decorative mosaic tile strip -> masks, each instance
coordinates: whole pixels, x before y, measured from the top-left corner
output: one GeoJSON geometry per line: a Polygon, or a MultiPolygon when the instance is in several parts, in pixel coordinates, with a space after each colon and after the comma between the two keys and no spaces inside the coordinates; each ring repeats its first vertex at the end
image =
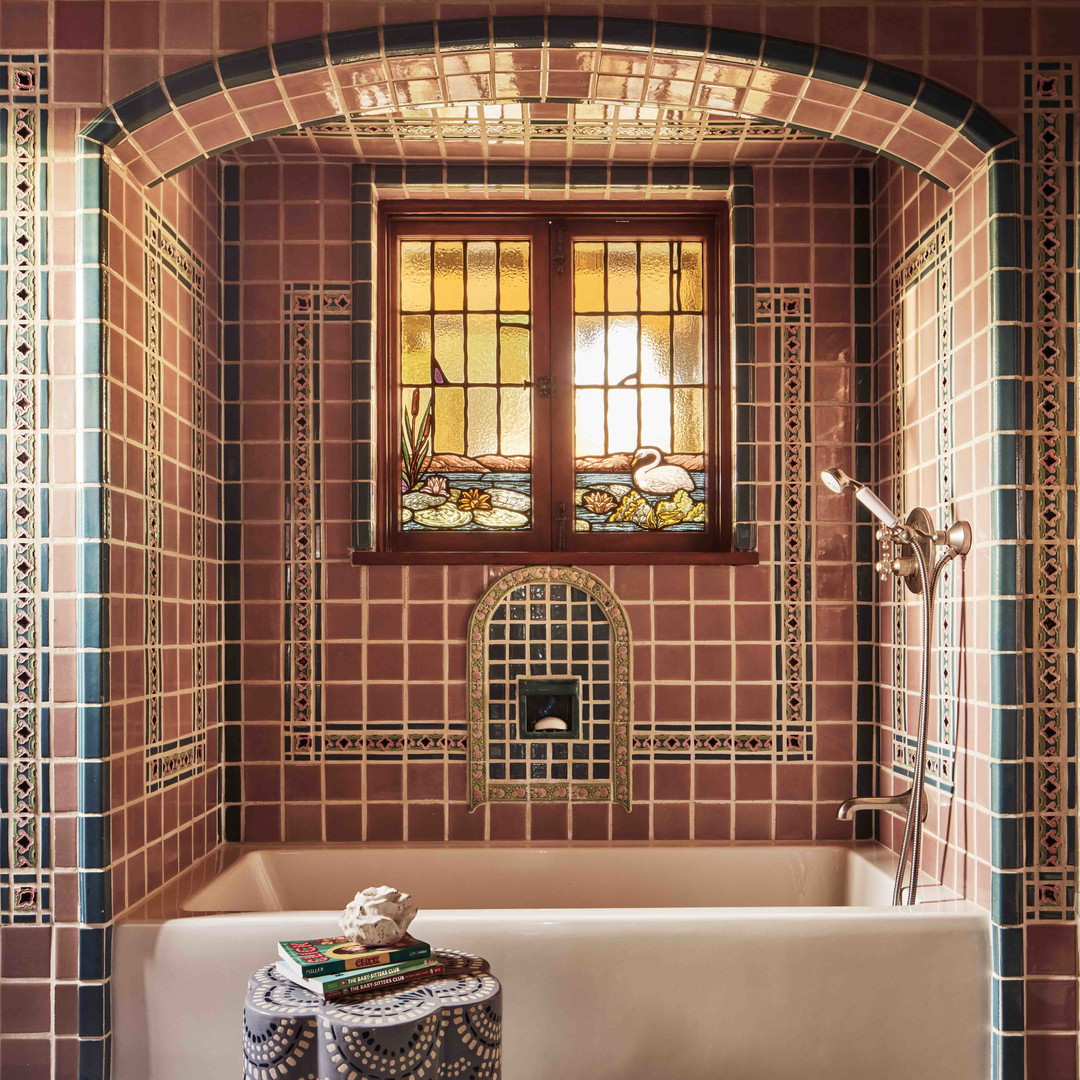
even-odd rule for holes
{"type": "MultiPolygon", "coordinates": [[[[937,504],[930,515],[943,522],[954,520],[953,466],[952,243],[952,213],[951,208],[920,238],[894,268],[890,277],[895,382],[894,421],[906,415],[905,388],[909,358],[906,354],[905,295],[932,274],[936,299],[935,340],[937,459],[937,504]]],[[[938,708],[937,738],[939,755],[954,756],[955,728],[954,717],[959,707],[954,666],[957,654],[958,567],[949,563],[941,573],[937,594],[935,632],[938,708]]],[[[902,581],[893,580],[893,686],[894,768],[910,778],[906,735],[905,609],[911,597],[902,581]]],[[[892,439],[894,476],[902,497],[905,471],[903,430],[899,430],[892,439]]],[[[944,790],[952,790],[952,762],[932,762],[928,756],[927,770],[944,790]]]]}
{"type": "Polygon", "coordinates": [[[809,363],[810,289],[806,285],[781,288],[758,288],[755,293],[756,323],[774,327],[774,351],[777,386],[777,430],[780,442],[776,540],[780,635],[778,654],[779,728],[776,734],[783,756],[810,752],[812,670],[808,629],[806,568],[810,563],[808,492],[808,448],[812,439],[810,413],[806,396],[806,371],[809,363]]]}
{"type": "Polygon", "coordinates": [[[205,428],[206,416],[205,267],[153,208],[147,206],[144,213],[145,349],[145,529],[145,738],[145,784],[148,793],[198,774],[206,765],[206,583],[207,525],[205,428]],[[163,416],[164,318],[162,296],[166,271],[190,295],[192,307],[192,369],[196,387],[193,408],[193,506],[194,510],[193,635],[194,692],[190,729],[167,741],[162,722],[163,692],[163,477],[163,416]]]}
{"type": "Polygon", "coordinates": [[[490,801],[572,800],[613,801],[630,809],[630,625],[620,602],[600,578],[576,567],[530,566],[505,573],[483,594],[470,619],[468,647],[469,809],[490,801]],[[579,737],[562,740],[522,738],[516,713],[516,679],[524,675],[580,678],[581,726],[579,737]]]}
{"type": "MultiPolygon", "coordinates": [[[[14,58],[0,58],[0,81],[16,80],[20,93],[6,95],[6,101],[26,101],[1,110],[5,163],[7,352],[4,383],[6,451],[2,466],[7,512],[5,524],[7,579],[2,585],[8,619],[4,652],[7,743],[5,844],[2,854],[4,872],[0,877],[0,921],[28,922],[50,921],[48,794],[48,712],[45,689],[48,684],[48,659],[43,638],[42,565],[47,558],[47,493],[41,486],[42,454],[47,455],[47,399],[39,350],[42,289],[48,289],[40,265],[39,216],[44,208],[44,193],[38,186],[48,114],[36,106],[44,68],[12,66],[14,58]]],[[[17,58],[28,64],[36,58],[17,58]]]]}
{"type": "Polygon", "coordinates": [[[681,725],[667,725],[659,723],[646,727],[636,725],[632,737],[633,760],[669,760],[673,758],[681,760],[722,760],[771,758],[776,752],[778,741],[774,733],[735,731],[735,725],[698,725],[692,728],[681,725]]]}
{"type": "Polygon", "coordinates": [[[323,753],[321,725],[319,599],[319,393],[318,374],[319,324],[322,319],[348,319],[351,315],[351,289],[344,285],[287,285],[284,297],[288,358],[285,373],[285,396],[288,403],[287,432],[289,450],[286,463],[286,590],[285,627],[287,680],[284,687],[286,724],[284,732],[286,760],[314,760],[323,753]]]}
{"type": "MultiPolygon", "coordinates": [[[[952,793],[954,786],[955,749],[953,745],[928,740],[926,756],[926,779],[933,786],[946,793],[952,793]]],[[[913,736],[903,732],[894,733],[892,766],[894,772],[908,779],[913,777],[915,769],[917,739],[913,736]]]]}
{"type": "Polygon", "coordinates": [[[1075,356],[1067,339],[1071,322],[1069,298],[1075,296],[1075,142],[1074,65],[1065,63],[1042,63],[1029,67],[1029,92],[1025,114],[1025,135],[1029,164],[1025,170],[1030,208],[1034,303],[1031,350],[1034,380],[1032,563],[1033,692],[1035,745],[1026,749],[1035,758],[1033,847],[1028,854],[1029,877],[1027,907],[1036,918],[1074,917],[1076,859],[1068,823],[1072,797],[1068,792],[1075,739],[1075,688],[1069,672],[1069,644],[1065,622],[1075,615],[1075,592],[1070,597],[1074,534],[1070,526],[1068,498],[1075,481],[1070,477],[1067,442],[1076,438],[1074,407],[1075,356]]]}
{"type": "Polygon", "coordinates": [[[408,725],[409,730],[404,730],[401,724],[372,725],[364,731],[336,730],[333,725],[327,724],[323,737],[324,760],[343,760],[361,757],[389,760],[465,760],[468,742],[466,725],[460,725],[460,730],[440,729],[415,730],[416,725],[408,725]]]}

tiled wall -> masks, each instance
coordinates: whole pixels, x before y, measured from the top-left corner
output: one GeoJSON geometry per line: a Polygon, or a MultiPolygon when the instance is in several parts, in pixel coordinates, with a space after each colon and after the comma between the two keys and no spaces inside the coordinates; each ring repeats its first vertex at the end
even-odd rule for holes
{"type": "MultiPolygon", "coordinates": [[[[1024,250],[1015,242],[1003,256],[1007,263],[1040,267],[1039,289],[1031,291],[1033,308],[1017,320],[1016,312],[997,312],[999,327],[1019,323],[1033,335],[1035,322],[1053,335],[1051,354],[1029,347],[1017,367],[1025,392],[1012,395],[1028,419],[1017,422],[1002,385],[1011,377],[996,371],[988,387],[978,374],[980,344],[969,359],[970,371],[957,364],[953,372],[958,434],[954,492],[972,477],[976,503],[966,509],[978,529],[986,522],[1016,519],[1015,489],[1029,495],[1023,526],[1035,525],[1032,565],[1040,576],[1025,583],[1025,564],[1002,531],[996,544],[976,548],[964,574],[963,595],[968,598],[963,643],[978,643],[969,649],[963,673],[975,690],[966,716],[958,714],[954,734],[957,748],[954,784],[960,813],[944,819],[937,809],[931,827],[930,862],[943,866],[952,881],[965,881],[984,896],[988,872],[1010,886],[991,896],[997,910],[1010,909],[1012,920],[996,936],[998,972],[1006,979],[1027,971],[1026,991],[1004,986],[995,1019],[999,1032],[1028,1032],[1026,1064],[1012,1034],[994,1076],[1047,1080],[1075,1075],[1076,967],[1072,923],[1044,919],[1023,921],[1036,913],[1069,916],[1072,858],[1060,842],[1064,818],[1075,813],[1068,780],[1061,775],[1075,720],[1069,708],[1059,709],[1062,685],[1072,693],[1072,676],[1057,678],[1056,660],[1066,648],[1056,631],[1075,619],[1075,597],[1061,593],[1056,581],[1069,580],[1068,573],[1056,576],[1063,544],[1060,536],[1048,535],[1060,519],[1055,514],[1056,495],[1071,484],[1056,468],[1049,475],[1037,467],[1049,438],[1057,462],[1074,437],[1057,419],[1054,396],[1075,376],[1056,362],[1055,350],[1072,343],[1060,316],[1044,320],[1033,304],[1049,305],[1052,314],[1064,304],[1068,287],[1045,292],[1066,243],[1052,253],[1043,244],[1045,229],[1063,221],[1076,152],[1061,141],[1073,127],[1060,93],[1038,84],[1047,74],[1028,75],[1024,66],[1037,57],[1074,61],[1080,14],[1074,4],[995,0],[941,6],[935,3],[805,3],[687,5],[678,2],[605,6],[625,17],[655,17],[712,24],[851,49],[932,76],[988,107],[1003,122],[1032,137],[1021,146],[1021,159],[1031,193],[1039,191],[1046,212],[1024,250]],[[993,652],[990,628],[1008,630],[1013,593],[1018,593],[1025,625],[1031,628],[1031,668],[1017,666],[1002,680],[1002,654],[993,652]],[[999,851],[1015,850],[1017,825],[1032,838],[1012,872],[987,869],[999,851]],[[1058,141],[1047,156],[1045,115],[1056,111],[1058,141]],[[1002,473],[1025,452],[1030,475],[1010,478],[1002,473]],[[1036,161],[1050,170],[1050,186],[1034,183],[1036,161]],[[1031,793],[1033,809],[1015,813],[1017,794],[1031,793]],[[1009,451],[1007,443],[1021,429],[1027,442],[1009,451]],[[1017,703],[1015,695],[1030,685],[1031,696],[1017,703]],[[1018,565],[1017,586],[1003,590],[1018,565]],[[986,440],[986,416],[995,435],[986,440]],[[1043,104],[1026,109],[1026,97],[1043,104]]],[[[76,134],[102,107],[153,80],[206,59],[302,34],[436,17],[485,16],[489,5],[353,3],[352,0],[252,0],[226,3],[195,0],[8,0],[0,7],[0,45],[22,71],[40,55],[47,59],[48,111],[42,110],[44,83],[30,89],[11,81],[47,141],[38,145],[48,169],[46,189],[50,217],[45,247],[35,247],[32,260],[48,271],[40,280],[50,302],[29,317],[38,341],[49,352],[49,492],[51,594],[48,616],[40,615],[51,625],[49,722],[34,750],[42,811],[32,815],[43,831],[32,873],[52,886],[51,911],[35,907],[34,921],[52,925],[5,925],[0,933],[0,979],[5,983],[0,1007],[0,1072],[19,1079],[102,1075],[102,1052],[75,1039],[82,1013],[86,1032],[103,1029],[99,988],[107,964],[106,932],[96,925],[77,928],[81,911],[97,925],[94,873],[82,873],[88,889],[80,904],[78,887],[80,858],[85,865],[108,865],[108,856],[92,851],[93,822],[108,786],[96,782],[92,759],[96,755],[75,740],[88,730],[102,696],[94,687],[93,674],[102,643],[89,635],[72,638],[80,601],[93,602],[85,579],[79,596],[77,549],[71,538],[94,536],[92,494],[97,482],[92,454],[77,459],[75,430],[92,434],[100,425],[86,401],[94,395],[76,391],[77,375],[92,384],[92,347],[77,333],[76,315],[93,321],[95,312],[76,305],[75,252],[90,217],[84,216],[77,231],[76,134]]],[[[429,639],[438,649],[419,650],[395,627],[393,608],[404,626],[426,627],[429,618],[449,629],[484,587],[483,571],[457,568],[436,571],[353,570],[333,557],[326,562],[320,613],[334,627],[325,650],[326,672],[333,656],[354,655],[371,630],[370,614],[357,633],[357,614],[362,608],[384,622],[385,640],[368,641],[360,680],[340,680],[339,695],[370,691],[377,703],[384,686],[371,677],[372,645],[383,646],[404,668],[419,651],[439,661],[431,676],[415,680],[416,701],[430,694],[425,713],[440,707],[451,715],[455,682],[443,694],[440,705],[433,690],[439,675],[452,669],[456,652],[447,638],[429,639]]],[[[270,790],[300,797],[309,819],[296,827],[352,835],[373,825],[392,834],[412,827],[401,818],[402,793],[432,793],[416,806],[445,808],[455,765],[440,748],[435,759],[388,760],[365,749],[366,760],[283,765],[280,756],[262,759],[270,790]],[[330,808],[341,807],[332,831],[330,808]]],[[[672,644],[688,640],[666,622],[693,590],[693,617],[719,621],[694,648],[692,660],[701,670],[722,664],[734,640],[753,633],[754,613],[773,586],[746,568],[686,572],[615,570],[613,583],[638,611],[644,662],[660,666],[672,657],[672,644]]],[[[766,818],[779,822],[787,801],[772,803],[762,795],[786,786],[798,774],[805,798],[790,799],[801,830],[813,808],[813,789],[804,787],[810,771],[801,762],[781,762],[767,767],[767,776],[752,762],[707,767],[719,786],[703,802],[715,806],[715,827],[720,835],[731,835],[723,793],[734,783],[736,836],[740,820],[755,835],[766,818]]],[[[836,639],[846,649],[863,638],[868,581],[851,569],[851,533],[848,501],[814,494],[816,520],[838,522],[835,530],[820,532],[814,540],[819,566],[811,595],[816,604],[832,588],[855,599],[856,633],[840,630],[836,639]]],[[[899,181],[884,172],[880,207],[890,220],[889,258],[879,260],[879,280],[941,214],[908,180],[899,181]]],[[[686,801],[698,768],[677,760],[638,763],[654,793],[673,793],[652,802],[649,827],[674,817],[680,827],[690,805],[696,824],[698,802],[686,801]]],[[[965,341],[965,316],[974,328],[996,313],[987,296],[973,286],[971,304],[959,304],[965,200],[972,199],[971,222],[985,212],[980,182],[959,194],[952,209],[957,244],[953,281],[955,341],[965,341]]],[[[245,629],[244,664],[249,656],[254,674],[280,657],[281,640],[268,631],[250,651],[245,629]]],[[[647,702],[656,712],[667,707],[669,685],[686,699],[685,674],[670,682],[651,680],[647,702]]],[[[170,793],[139,808],[137,783],[122,789],[137,820],[147,807],[162,805],[162,821],[171,820],[170,793]]],[[[123,903],[138,893],[140,854],[124,863],[123,903]]],[[[827,417],[829,364],[818,369],[826,382],[813,390],[815,417],[827,417]]],[[[831,714],[820,709],[825,681],[814,680],[816,719],[851,714],[851,703],[831,714]]],[[[978,260],[986,249],[980,228],[970,248],[971,281],[979,280],[978,260]]],[[[156,845],[147,863],[164,865],[174,848],[172,842],[156,845]]],[[[266,519],[271,544],[285,514],[271,506],[266,519]]],[[[120,754],[130,759],[142,728],[126,731],[120,754]]],[[[230,791],[235,831],[246,795],[239,788],[230,791]]],[[[230,692],[248,695],[249,680],[232,671],[230,692]]],[[[299,279],[299,283],[333,284],[350,280],[336,275],[299,279]]],[[[284,834],[285,822],[265,815],[267,835],[284,834]]],[[[819,350],[820,326],[814,326],[810,345],[819,361],[831,354],[819,350]]],[[[808,243],[791,244],[783,256],[806,258],[808,243]]],[[[868,647],[854,651],[865,686],[868,647]]],[[[850,749],[844,745],[836,768],[850,775],[850,749]]],[[[753,708],[760,686],[737,687],[753,708]]],[[[328,346],[320,355],[348,356],[345,343],[328,346]]],[[[421,811],[448,831],[450,816],[421,811]]],[[[251,680],[251,702],[270,684],[251,680]]],[[[833,618],[847,620],[851,605],[838,604],[833,618]]],[[[258,707],[244,701],[245,730],[258,707]]],[[[896,628],[883,608],[885,640],[896,628]]],[[[891,761],[892,738],[883,739],[883,760],[891,761]]],[[[860,558],[869,554],[865,537],[855,539],[860,558]]],[[[815,639],[827,642],[815,609],[815,639]]],[[[414,685],[399,703],[412,711],[414,685]]],[[[553,10],[582,11],[582,5],[548,5],[553,10]]],[[[268,716],[283,708],[277,695],[268,705],[268,716]]],[[[809,283],[805,273],[790,277],[795,287],[809,283]]],[[[285,393],[269,402],[282,415],[285,393]]],[[[1000,358],[1003,348],[1000,339],[986,344],[1000,358]]],[[[523,835],[527,823],[514,823],[512,835],[523,835]]],[[[17,312],[7,311],[9,338],[17,312]]],[[[887,684],[882,702],[889,707],[893,695],[887,684]]],[[[265,326],[280,343],[280,326],[265,326]]],[[[760,261],[758,280],[771,280],[760,261]]],[[[125,824],[125,848],[134,837],[125,824]]],[[[272,278],[280,294],[284,278],[272,278]]],[[[846,368],[834,364],[837,379],[846,368]]],[[[240,743],[231,758],[241,760],[240,743]]]]}
{"type": "Polygon", "coordinates": [[[856,588],[850,524],[853,506],[804,487],[809,470],[836,464],[853,467],[856,275],[853,204],[868,191],[866,171],[847,167],[755,170],[754,179],[758,297],[756,414],[761,565],[734,567],[621,566],[598,571],[628,608],[635,643],[633,810],[499,805],[465,811],[465,637],[468,615],[498,568],[468,566],[350,567],[349,328],[312,303],[295,319],[297,295],[337,295],[349,280],[349,170],[343,166],[244,165],[227,184],[239,201],[241,285],[236,309],[240,392],[236,537],[243,559],[234,584],[243,633],[236,676],[242,703],[236,783],[229,783],[233,836],[254,841],[326,839],[418,840],[557,837],[797,839],[849,836],[852,826],[834,821],[835,805],[856,790],[855,742],[856,588]],[[297,374],[318,387],[315,542],[321,555],[308,597],[311,653],[294,635],[296,540],[309,525],[294,515],[291,432],[297,374]],[[809,742],[725,744],[731,722],[771,724],[778,713],[812,725],[813,760],[806,760],[809,742]],[[787,701],[776,671],[783,597],[795,604],[796,635],[785,642],[806,677],[796,701],[787,701]],[[775,487],[777,462],[792,453],[804,478],[794,518],[775,487]],[[322,751],[297,750],[283,735],[312,714],[326,732],[322,751]],[[315,341],[317,375],[297,363],[297,331],[315,341]],[[808,596],[816,597],[813,621],[806,616],[808,596]],[[789,565],[792,536],[797,566],[789,565]]]}
{"type": "Polygon", "coordinates": [[[192,169],[146,192],[119,166],[110,169],[107,223],[107,447],[111,762],[112,903],[118,916],[218,844],[221,648],[220,572],[221,560],[220,393],[218,302],[220,206],[217,166],[213,163],[192,169]]]}

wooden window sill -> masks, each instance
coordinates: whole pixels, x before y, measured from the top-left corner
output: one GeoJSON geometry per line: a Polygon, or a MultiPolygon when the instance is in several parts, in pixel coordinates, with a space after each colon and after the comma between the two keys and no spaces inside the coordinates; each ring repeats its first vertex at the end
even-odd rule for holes
{"type": "Polygon", "coordinates": [[[399,565],[422,564],[451,565],[457,564],[514,565],[643,565],[655,564],[676,565],[757,565],[760,560],[758,552],[631,551],[607,552],[580,551],[557,552],[547,551],[525,552],[471,551],[444,552],[424,551],[400,552],[385,552],[354,550],[351,555],[352,565],[399,565]]]}

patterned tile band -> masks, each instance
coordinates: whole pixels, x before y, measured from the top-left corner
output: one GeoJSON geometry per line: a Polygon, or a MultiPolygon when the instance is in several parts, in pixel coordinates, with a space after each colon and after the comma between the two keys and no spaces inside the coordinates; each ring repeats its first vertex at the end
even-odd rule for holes
{"type": "MultiPolygon", "coordinates": [[[[953,519],[952,343],[952,212],[951,208],[919,239],[893,269],[890,278],[894,364],[894,422],[907,416],[906,389],[916,374],[909,366],[917,359],[906,354],[906,342],[920,328],[927,314],[916,306],[918,327],[905,323],[906,300],[923,281],[930,279],[934,298],[936,355],[932,359],[936,376],[936,425],[938,436],[936,505],[930,515],[944,521],[953,519]]],[[[936,599],[935,652],[937,659],[938,727],[927,747],[926,769],[928,782],[943,791],[952,791],[955,750],[955,715],[958,703],[954,663],[957,635],[955,612],[958,584],[957,568],[951,563],[942,571],[936,599]]],[[[911,594],[898,578],[893,581],[893,751],[892,767],[898,774],[910,778],[914,769],[917,739],[906,731],[905,609],[911,594]]],[[[897,505],[903,506],[905,471],[921,464],[904,459],[904,430],[900,427],[892,440],[894,486],[898,490],[897,505]]]]}
{"type": "MultiPolygon", "coordinates": [[[[287,660],[285,750],[286,760],[317,760],[323,753],[322,711],[320,707],[319,600],[319,440],[320,436],[318,374],[319,325],[323,319],[348,320],[351,316],[351,291],[347,285],[295,285],[286,287],[284,299],[288,357],[285,372],[285,396],[288,403],[287,430],[290,451],[286,463],[286,531],[284,556],[287,576],[284,638],[287,643],[287,660]]],[[[339,752],[346,747],[339,736],[334,746],[339,752]]]]}
{"type": "Polygon", "coordinates": [[[497,580],[479,601],[470,620],[468,641],[469,809],[486,802],[611,801],[630,809],[630,681],[631,661],[629,623],[622,605],[602,580],[576,567],[534,566],[511,571],[497,580]],[[578,739],[539,739],[524,737],[524,717],[518,716],[516,682],[524,677],[573,677],[580,680],[581,727],[578,739]]]}
{"type": "Polygon", "coordinates": [[[777,751],[785,760],[805,760],[811,749],[811,671],[808,662],[808,634],[806,574],[809,558],[807,490],[808,472],[807,448],[811,440],[806,380],[811,319],[809,286],[793,286],[780,289],[758,288],[754,307],[758,325],[773,326],[777,389],[777,430],[779,434],[779,475],[776,537],[779,640],[777,681],[779,689],[777,751]]]}
{"type": "MultiPolygon", "coordinates": [[[[10,811],[0,901],[0,921],[49,921],[50,916],[48,821],[42,816],[48,804],[48,710],[43,691],[48,682],[41,594],[48,586],[42,572],[47,556],[48,493],[41,486],[43,454],[47,456],[48,444],[40,432],[48,427],[39,342],[42,289],[47,287],[40,265],[39,217],[45,200],[38,184],[47,113],[31,105],[15,105],[2,110],[6,156],[7,264],[8,337],[5,374],[6,427],[6,459],[2,464],[8,510],[6,523],[8,580],[4,588],[9,622],[5,633],[7,722],[10,759],[5,800],[10,811]]],[[[31,96],[36,89],[40,68],[28,67],[13,72],[18,86],[31,96]]]]}
{"type": "Polygon", "coordinates": [[[194,683],[193,705],[188,730],[167,731],[163,719],[163,567],[165,547],[162,467],[165,451],[163,439],[164,317],[164,274],[169,273],[191,301],[192,369],[198,379],[192,419],[206,418],[205,267],[152,208],[147,205],[144,217],[145,326],[146,330],[145,371],[146,402],[145,423],[145,521],[146,569],[144,612],[146,641],[145,664],[145,787],[149,793],[197,774],[206,766],[206,702],[205,679],[206,634],[205,611],[206,586],[205,567],[206,542],[205,427],[195,426],[193,463],[195,471],[193,552],[196,556],[192,583],[194,603],[193,635],[194,675],[202,680],[194,683]]]}
{"type": "Polygon", "coordinates": [[[1032,789],[1036,795],[1033,849],[1028,855],[1029,879],[1027,906],[1036,918],[1062,918],[1073,914],[1076,867],[1072,844],[1065,834],[1068,809],[1065,793],[1075,737],[1075,691],[1068,670],[1065,624],[1068,606],[1070,543],[1068,493],[1074,481],[1068,475],[1067,439],[1076,435],[1070,428],[1075,358],[1067,342],[1068,298],[1076,289],[1075,256],[1075,169],[1066,163],[1075,157],[1074,65],[1043,63],[1033,77],[1025,120],[1030,164],[1028,174],[1034,266],[1034,304],[1031,353],[1034,366],[1034,444],[1031,449],[1034,487],[1032,517],[1034,665],[1033,680],[1035,745],[1026,751],[1035,758],[1032,789]]]}

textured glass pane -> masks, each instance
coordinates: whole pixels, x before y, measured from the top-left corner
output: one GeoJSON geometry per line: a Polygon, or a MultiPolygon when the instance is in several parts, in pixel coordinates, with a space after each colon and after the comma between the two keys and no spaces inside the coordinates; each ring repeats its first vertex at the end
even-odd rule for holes
{"type": "Polygon", "coordinates": [[[674,428],[673,449],[675,453],[699,454],[704,452],[704,412],[703,393],[701,389],[678,388],[674,392],[674,428]]]}
{"type": "Polygon", "coordinates": [[[496,245],[494,241],[470,241],[467,245],[467,306],[471,311],[492,311],[496,309],[496,245]]]}
{"type": "Polygon", "coordinates": [[[482,382],[493,383],[497,381],[496,367],[497,349],[497,317],[493,314],[470,315],[467,316],[468,332],[467,359],[468,378],[470,382],[482,382]]]}
{"type": "Polygon", "coordinates": [[[459,242],[439,242],[434,245],[434,289],[435,309],[442,311],[461,311],[463,304],[463,244],[459,242]]]}
{"type": "Polygon", "coordinates": [[[605,453],[603,420],[604,414],[604,395],[602,390],[577,390],[575,394],[575,457],[600,456],[605,453]]]}
{"type": "Polygon", "coordinates": [[[676,315],[674,319],[674,356],[675,382],[679,384],[701,384],[703,380],[702,335],[702,317],[695,315],[676,315]]]}
{"type": "Polygon", "coordinates": [[[608,328],[608,357],[607,378],[609,385],[618,385],[625,379],[637,376],[638,320],[632,315],[610,317],[608,328]]]}
{"type": "Polygon", "coordinates": [[[638,306],[637,271],[637,244],[628,242],[612,242],[607,245],[608,251],[608,311],[635,311],[638,306]]]}
{"type": "Polygon", "coordinates": [[[671,366],[670,317],[663,315],[643,315],[641,319],[641,383],[646,384],[669,384],[671,379],[671,366]]]}
{"type": "Polygon", "coordinates": [[[702,312],[702,277],[703,273],[702,258],[702,245],[698,242],[685,242],[680,244],[679,307],[682,311],[695,312],[702,312]]]}
{"type": "Polygon", "coordinates": [[[671,398],[670,391],[663,389],[644,389],[641,393],[641,430],[640,445],[653,447],[668,453],[671,449],[671,398]]]}
{"type": "Polygon", "coordinates": [[[604,243],[579,242],[574,244],[574,276],[575,310],[579,312],[601,312],[605,311],[604,294],[604,243]]]}
{"type": "Polygon", "coordinates": [[[531,432],[530,391],[526,389],[516,389],[506,388],[501,391],[501,432],[502,444],[499,452],[505,456],[520,455],[528,455],[531,447],[531,432]]]}
{"type": "Polygon", "coordinates": [[[406,315],[401,317],[401,382],[408,384],[428,384],[431,379],[431,323],[428,315],[406,315]]]}
{"type": "Polygon", "coordinates": [[[514,326],[501,326],[499,330],[501,347],[500,351],[501,379],[502,384],[521,384],[529,379],[530,367],[530,333],[527,328],[514,326]]]}
{"type": "Polygon", "coordinates": [[[602,385],[604,381],[605,361],[605,319],[601,316],[579,316],[575,320],[575,384],[580,385],[602,385]]]}
{"type": "Polygon", "coordinates": [[[464,320],[461,314],[439,314],[434,317],[434,346],[436,359],[445,381],[452,383],[461,383],[465,379],[464,364],[464,320]]]}
{"type": "Polygon", "coordinates": [[[631,453],[638,447],[638,391],[627,389],[615,389],[608,392],[607,425],[608,433],[606,453],[631,453]]]}
{"type": "Polygon", "coordinates": [[[525,242],[513,242],[505,241],[500,244],[499,261],[500,287],[500,311],[526,311],[530,309],[529,292],[529,245],[525,242]]]}
{"type": "Polygon", "coordinates": [[[671,306],[672,280],[670,254],[671,245],[667,242],[659,243],[643,242],[640,246],[640,264],[641,310],[646,311],[669,311],[671,306]]]}
{"type": "Polygon", "coordinates": [[[403,241],[400,246],[401,271],[400,276],[400,306],[403,311],[426,311],[430,309],[431,297],[431,266],[430,243],[423,241],[403,241]]]}
{"type": "Polygon", "coordinates": [[[498,391],[494,388],[470,387],[468,391],[468,432],[466,453],[471,457],[498,452],[498,391]]]}
{"type": "Polygon", "coordinates": [[[462,454],[465,448],[464,419],[464,395],[461,387],[436,387],[434,391],[435,403],[434,409],[435,419],[435,428],[434,453],[462,454]]]}

